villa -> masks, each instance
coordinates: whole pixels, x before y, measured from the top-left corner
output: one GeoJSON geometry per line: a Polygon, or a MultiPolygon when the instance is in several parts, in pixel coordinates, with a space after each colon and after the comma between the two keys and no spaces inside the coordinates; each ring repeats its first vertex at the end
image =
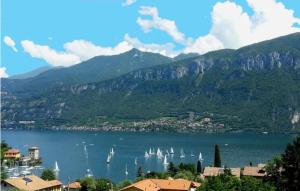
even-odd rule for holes
{"type": "Polygon", "coordinates": [[[80,182],[74,182],[70,183],[64,187],[64,190],[68,190],[69,191],[70,190],[75,191],[79,191],[81,189],[81,185],[80,182]]]}
{"type": "Polygon", "coordinates": [[[9,159],[19,159],[21,156],[21,154],[19,150],[17,149],[9,149],[8,151],[4,152],[4,158],[9,159]]]}
{"type": "Polygon", "coordinates": [[[3,191],[7,191],[13,189],[31,191],[62,191],[62,183],[59,181],[58,180],[46,181],[36,176],[32,175],[30,176],[14,178],[10,178],[5,180],[1,182],[1,190],[3,191]]]}
{"type": "Polygon", "coordinates": [[[145,179],[130,185],[120,190],[121,191],[195,191],[197,187],[198,187],[202,184],[199,183],[183,179],[172,179],[168,180],[160,179],[145,179]]]}
{"type": "Polygon", "coordinates": [[[266,172],[264,168],[265,168],[265,164],[259,164],[256,166],[245,166],[243,171],[242,174],[244,176],[250,176],[258,178],[262,178],[262,177],[266,176],[266,172]]]}
{"type": "MultiPolygon", "coordinates": [[[[203,174],[204,178],[206,178],[214,176],[218,176],[224,173],[224,168],[216,167],[205,167],[204,170],[203,174]]],[[[228,168],[231,170],[231,174],[236,177],[239,178],[240,178],[241,172],[240,168],[228,168]]]]}

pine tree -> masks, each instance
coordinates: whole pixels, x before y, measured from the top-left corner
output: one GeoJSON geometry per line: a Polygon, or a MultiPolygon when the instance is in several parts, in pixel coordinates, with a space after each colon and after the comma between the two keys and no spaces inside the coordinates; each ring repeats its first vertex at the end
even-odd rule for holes
{"type": "Polygon", "coordinates": [[[171,176],[175,176],[178,171],[178,170],[174,164],[175,163],[171,162],[170,163],[168,167],[168,172],[170,175],[171,176]]]}
{"type": "Polygon", "coordinates": [[[142,177],[143,175],[143,171],[141,166],[140,165],[137,171],[137,177],[142,177]]]}
{"type": "Polygon", "coordinates": [[[219,145],[215,145],[215,150],[214,163],[214,167],[221,167],[221,159],[219,145]]]}
{"type": "Polygon", "coordinates": [[[197,172],[198,174],[202,172],[202,164],[200,160],[198,160],[197,165],[197,172]]]}
{"type": "Polygon", "coordinates": [[[284,169],[282,172],[282,176],[283,186],[285,190],[290,191],[300,190],[300,141],[300,136],[298,136],[294,141],[293,143],[288,145],[285,151],[283,155],[282,153],[282,168],[284,169]]]}

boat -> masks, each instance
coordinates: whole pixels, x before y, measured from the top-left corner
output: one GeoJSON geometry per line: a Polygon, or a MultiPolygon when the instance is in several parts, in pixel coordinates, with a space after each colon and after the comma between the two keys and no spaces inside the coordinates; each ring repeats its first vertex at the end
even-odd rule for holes
{"type": "Polygon", "coordinates": [[[135,158],[134,164],[137,165],[138,163],[137,162],[137,158],[135,158]]]}
{"type": "Polygon", "coordinates": [[[146,150],[145,153],[144,157],[147,158],[149,157],[149,155],[146,150]]]}
{"type": "Polygon", "coordinates": [[[111,156],[113,156],[115,152],[114,151],[112,147],[110,151],[111,156]]]}
{"type": "Polygon", "coordinates": [[[58,166],[58,164],[56,160],[55,163],[54,171],[57,172],[60,170],[58,166]]]}
{"type": "Polygon", "coordinates": [[[191,157],[194,157],[195,156],[191,150],[191,157]]]}
{"type": "Polygon", "coordinates": [[[185,155],[183,149],[181,149],[180,154],[180,158],[185,158],[185,155]]]}
{"type": "Polygon", "coordinates": [[[125,175],[128,175],[127,165],[126,163],[125,175]]]}
{"type": "Polygon", "coordinates": [[[31,175],[32,173],[31,172],[27,170],[24,170],[20,172],[20,175],[26,176],[27,175],[31,175]]]}
{"type": "Polygon", "coordinates": [[[170,155],[171,153],[173,156],[174,152],[173,147],[171,147],[170,151],[170,155]]]}
{"type": "Polygon", "coordinates": [[[149,155],[150,155],[154,154],[152,153],[152,149],[150,147],[149,151],[149,155]]]}
{"type": "Polygon", "coordinates": [[[168,165],[167,158],[166,154],[164,157],[164,162],[163,163],[164,165],[168,165]]]}
{"type": "Polygon", "coordinates": [[[86,177],[93,177],[93,175],[90,169],[87,169],[86,177]]]}
{"type": "Polygon", "coordinates": [[[201,161],[203,161],[202,154],[200,151],[199,156],[199,161],[203,162],[201,161]]]}
{"type": "Polygon", "coordinates": [[[109,164],[111,160],[111,155],[109,153],[107,157],[106,163],[109,164]]]}

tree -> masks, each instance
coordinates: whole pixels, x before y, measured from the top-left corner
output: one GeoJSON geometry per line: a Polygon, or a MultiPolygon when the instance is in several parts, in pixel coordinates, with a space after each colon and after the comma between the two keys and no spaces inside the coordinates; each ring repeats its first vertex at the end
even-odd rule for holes
{"type": "Polygon", "coordinates": [[[5,152],[9,149],[10,149],[9,145],[3,140],[1,142],[1,165],[4,159],[4,152],[5,152]]]}
{"type": "Polygon", "coordinates": [[[170,161],[168,168],[168,174],[169,172],[170,176],[174,177],[172,176],[175,176],[178,171],[178,170],[172,161],[171,163],[170,161]]]}
{"type": "Polygon", "coordinates": [[[198,174],[202,173],[202,164],[200,160],[198,160],[197,165],[197,172],[198,174]]]}
{"type": "Polygon", "coordinates": [[[300,136],[298,136],[293,142],[292,144],[288,144],[288,145],[285,150],[285,151],[282,155],[282,169],[283,167],[282,176],[282,183],[285,190],[289,191],[300,190],[300,141],[300,136]]]}
{"type": "Polygon", "coordinates": [[[215,145],[215,150],[214,163],[214,167],[221,167],[221,159],[219,145],[215,145]]]}
{"type": "Polygon", "coordinates": [[[137,171],[137,177],[142,177],[143,175],[143,171],[141,166],[140,165],[137,171]]]}
{"type": "Polygon", "coordinates": [[[41,177],[43,180],[49,180],[47,181],[53,180],[57,179],[56,178],[54,173],[53,170],[49,169],[44,169],[46,170],[43,170],[41,177]]]}
{"type": "Polygon", "coordinates": [[[275,187],[268,183],[264,183],[263,181],[256,178],[247,176],[243,176],[241,179],[241,186],[240,190],[243,191],[275,191],[276,189],[275,187]]]}
{"type": "Polygon", "coordinates": [[[281,174],[282,164],[282,160],[280,156],[277,156],[272,159],[273,160],[268,161],[268,162],[265,168],[267,175],[266,177],[265,175],[265,180],[272,183],[280,190],[281,186],[281,178],[282,180],[281,174]]]}
{"type": "Polygon", "coordinates": [[[91,177],[86,177],[80,180],[81,189],[79,190],[84,191],[95,191],[96,189],[96,184],[95,180],[91,177]]]}
{"type": "Polygon", "coordinates": [[[188,171],[181,171],[177,173],[174,177],[176,179],[182,179],[193,180],[194,178],[194,174],[192,172],[188,171]]]}
{"type": "Polygon", "coordinates": [[[130,185],[131,185],[131,182],[129,180],[125,180],[118,185],[118,189],[121,189],[130,185]]]}
{"type": "Polygon", "coordinates": [[[99,178],[101,179],[97,179],[95,180],[96,190],[99,191],[107,191],[111,190],[113,184],[112,183],[110,180],[103,178],[99,178]]]}

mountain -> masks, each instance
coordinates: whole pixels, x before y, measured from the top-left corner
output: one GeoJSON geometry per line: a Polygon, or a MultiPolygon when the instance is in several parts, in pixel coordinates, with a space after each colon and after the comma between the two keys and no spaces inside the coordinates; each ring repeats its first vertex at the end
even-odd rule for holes
{"type": "Polygon", "coordinates": [[[8,78],[13,79],[21,79],[32,78],[42,73],[51,69],[53,68],[49,66],[44,66],[39,68],[38,68],[28,72],[22,74],[14,75],[8,78]]]}
{"type": "Polygon", "coordinates": [[[2,84],[3,89],[11,91],[38,91],[36,92],[45,91],[58,85],[75,84],[81,84],[85,83],[94,82],[111,79],[127,73],[131,71],[167,63],[171,63],[172,59],[155,53],[142,52],[136,49],[133,49],[129,51],[118,55],[110,56],[98,56],[86,61],[76,65],[69,67],[61,68],[53,70],[49,70],[38,75],[32,78],[25,79],[21,80],[17,79],[3,79],[2,84]]]}
{"type": "Polygon", "coordinates": [[[141,125],[146,128],[151,128],[159,124],[161,128],[168,126],[197,129],[198,128],[205,129],[214,128],[236,130],[250,130],[288,132],[300,132],[300,32],[290,35],[252,45],[235,50],[228,49],[211,52],[204,55],[189,58],[165,64],[135,70],[120,76],[102,81],[72,84],[61,84],[40,93],[35,93],[5,89],[2,93],[2,124],[13,124],[19,121],[35,121],[37,126],[81,126],[102,127],[108,124],[115,124],[119,127],[125,124],[132,124],[132,128],[141,121],[146,121],[141,125]],[[176,118],[177,123],[170,125],[171,118],[176,118]],[[188,120],[182,121],[185,117],[188,120]]]}

